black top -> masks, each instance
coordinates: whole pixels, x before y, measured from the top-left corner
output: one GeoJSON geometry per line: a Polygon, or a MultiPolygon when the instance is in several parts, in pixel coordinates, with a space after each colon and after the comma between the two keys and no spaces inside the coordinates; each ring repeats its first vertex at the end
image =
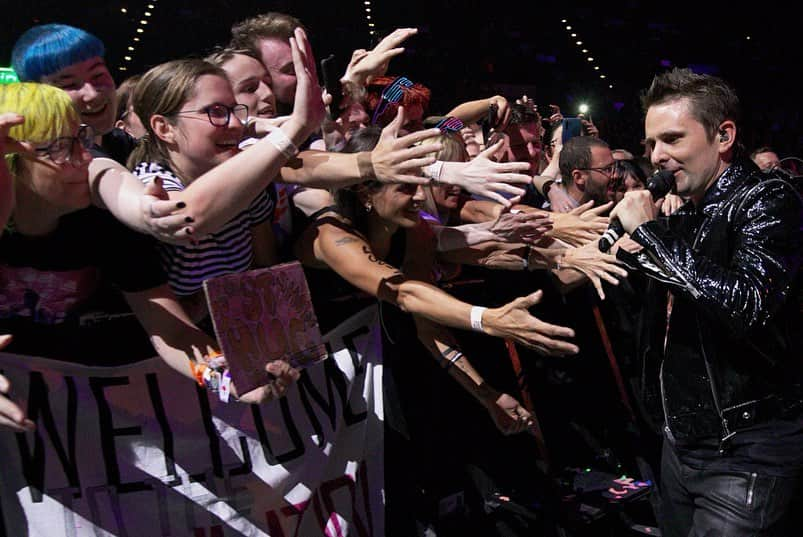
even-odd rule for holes
{"type": "Polygon", "coordinates": [[[153,248],[153,239],[128,229],[108,212],[93,206],[61,217],[57,230],[43,237],[28,237],[7,228],[0,238],[0,333],[11,333],[15,337],[7,352],[32,355],[96,365],[108,365],[128,362],[149,357],[155,354],[144,332],[125,302],[121,292],[133,293],[154,288],[167,283],[153,248]]]}

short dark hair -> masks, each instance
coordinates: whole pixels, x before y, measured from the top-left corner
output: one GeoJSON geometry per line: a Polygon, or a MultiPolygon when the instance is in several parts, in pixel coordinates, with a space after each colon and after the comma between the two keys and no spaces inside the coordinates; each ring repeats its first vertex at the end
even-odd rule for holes
{"type": "Polygon", "coordinates": [[[520,124],[536,122],[538,120],[538,116],[536,112],[532,107],[519,103],[514,103],[510,105],[510,115],[508,125],[520,125],[520,124]]]}
{"type": "Polygon", "coordinates": [[[772,152],[777,154],[777,153],[772,147],[768,146],[761,146],[753,151],[750,155],[750,160],[754,160],[757,155],[761,153],[772,152]]]}
{"type": "Polygon", "coordinates": [[[559,167],[563,182],[568,185],[572,183],[572,171],[576,169],[586,169],[591,167],[592,158],[591,147],[598,147],[609,148],[608,144],[599,138],[590,136],[577,136],[571,138],[564,143],[559,156],[559,167]]]}
{"type": "Polygon", "coordinates": [[[295,29],[299,27],[307,31],[300,20],[290,15],[277,12],[268,12],[244,20],[232,26],[232,37],[229,47],[237,49],[251,49],[258,52],[258,43],[260,39],[278,39],[286,41],[294,35],[295,29]]]}
{"type": "Polygon", "coordinates": [[[645,114],[650,107],[678,99],[687,98],[691,104],[690,111],[694,118],[703,125],[707,133],[709,141],[713,139],[723,121],[731,120],[738,124],[741,118],[740,103],[734,89],[722,79],[711,75],[694,73],[691,69],[676,68],[655,76],[649,88],[642,94],[641,101],[645,114]]]}

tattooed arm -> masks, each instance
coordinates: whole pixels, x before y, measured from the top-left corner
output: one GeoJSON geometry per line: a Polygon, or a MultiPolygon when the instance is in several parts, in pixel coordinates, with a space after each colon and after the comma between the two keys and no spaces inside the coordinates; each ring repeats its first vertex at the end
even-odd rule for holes
{"type": "MultiPolygon", "coordinates": [[[[318,221],[307,230],[297,246],[297,258],[309,266],[329,267],[357,288],[415,315],[445,326],[462,329],[471,329],[470,313],[473,306],[453,297],[437,287],[419,279],[407,279],[400,271],[378,258],[365,239],[350,227],[348,223],[331,216],[318,221]]],[[[498,308],[488,308],[482,314],[482,329],[484,333],[497,337],[508,338],[546,354],[555,355],[575,354],[578,350],[576,346],[562,339],[575,335],[571,329],[542,322],[527,311],[541,299],[541,292],[514,300],[498,308]]]]}

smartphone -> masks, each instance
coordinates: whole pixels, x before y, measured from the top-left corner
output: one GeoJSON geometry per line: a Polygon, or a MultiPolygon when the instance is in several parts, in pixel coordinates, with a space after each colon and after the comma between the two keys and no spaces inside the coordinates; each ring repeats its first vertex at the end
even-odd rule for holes
{"type": "Polygon", "coordinates": [[[342,86],[340,82],[340,77],[341,71],[336,62],[336,58],[334,54],[330,54],[328,57],[324,58],[320,61],[322,80],[325,89],[331,96],[332,100],[329,106],[329,115],[330,119],[335,120],[338,118],[343,97],[342,92],[342,86]]]}
{"type": "Polygon", "coordinates": [[[497,120],[498,106],[495,104],[490,104],[487,113],[486,117],[480,120],[480,124],[482,129],[483,138],[483,142],[486,146],[491,145],[489,142],[491,131],[496,125],[497,120]]]}

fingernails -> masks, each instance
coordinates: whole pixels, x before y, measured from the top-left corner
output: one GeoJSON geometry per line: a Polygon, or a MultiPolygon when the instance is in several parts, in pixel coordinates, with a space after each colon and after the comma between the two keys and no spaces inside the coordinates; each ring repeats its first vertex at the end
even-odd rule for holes
{"type": "Polygon", "coordinates": [[[184,219],[185,223],[193,223],[194,221],[194,219],[190,216],[186,216],[184,219]]]}
{"type": "Polygon", "coordinates": [[[189,235],[192,235],[193,233],[193,229],[190,227],[186,227],[184,231],[189,235]]]}
{"type": "Polygon", "coordinates": [[[182,209],[186,207],[186,203],[182,201],[180,201],[176,203],[176,208],[178,209],[182,209]]]}

